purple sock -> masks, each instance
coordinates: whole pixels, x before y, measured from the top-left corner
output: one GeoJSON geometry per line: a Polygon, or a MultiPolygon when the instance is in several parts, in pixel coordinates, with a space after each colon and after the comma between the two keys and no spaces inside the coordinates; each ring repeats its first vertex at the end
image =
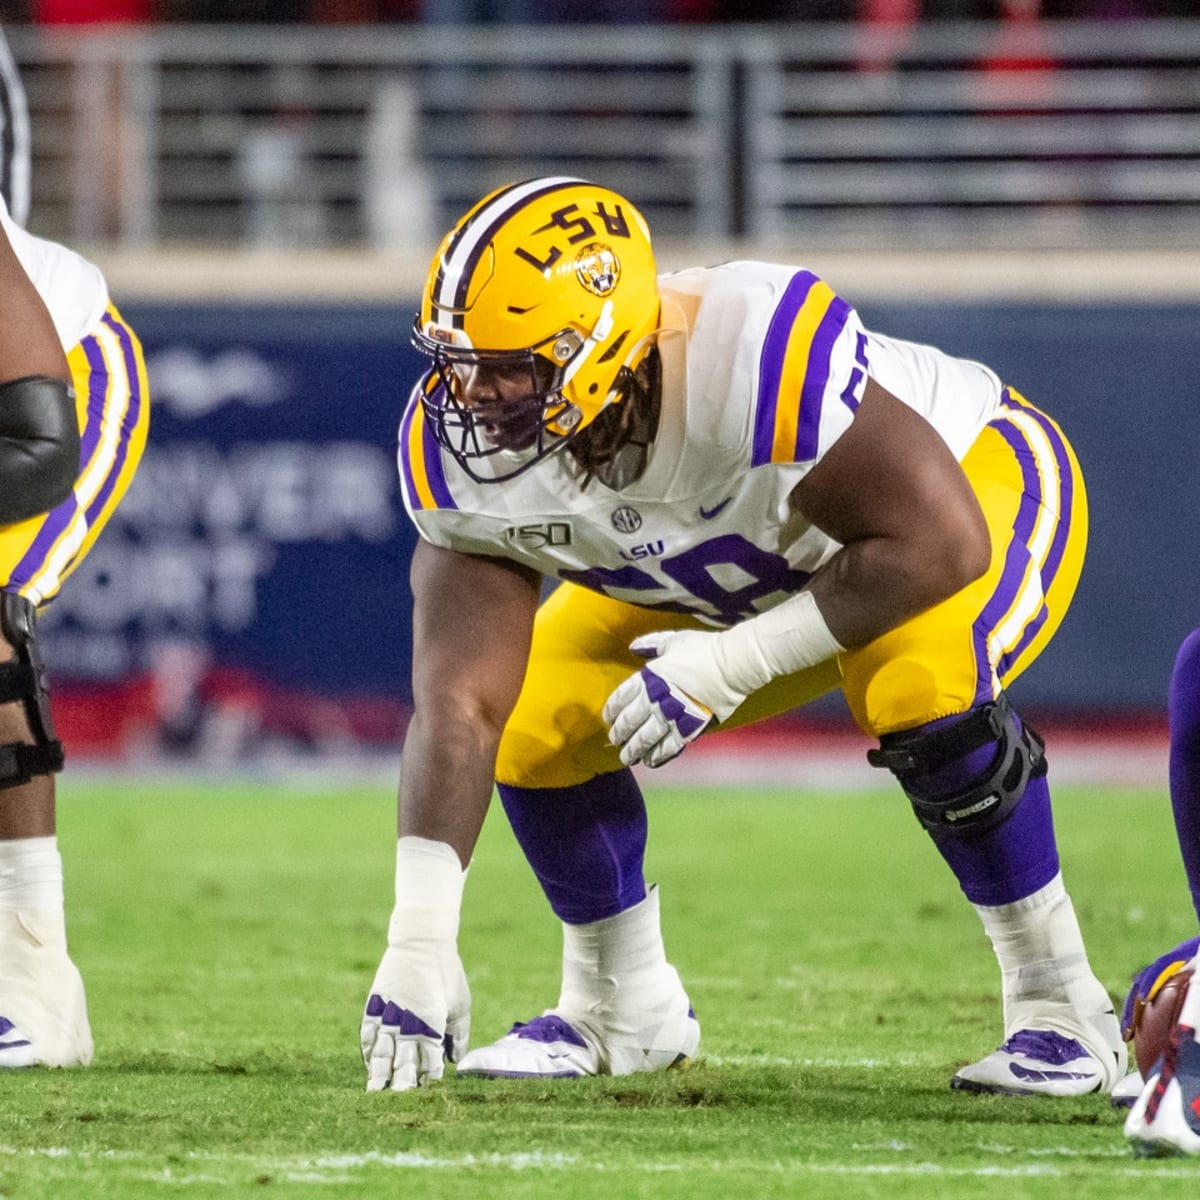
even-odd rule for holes
{"type": "MultiPolygon", "coordinates": [[[[930,832],[935,845],[955,875],[965,896],[973,903],[988,906],[1001,905],[1025,898],[1048,884],[1060,870],[1047,779],[1044,775],[1030,778],[1022,798],[1008,817],[998,825],[977,834],[930,832]]],[[[906,778],[905,783],[911,790],[915,782],[932,798],[939,798],[973,782],[990,764],[995,754],[995,745],[987,745],[922,778],[906,778]]],[[[927,723],[921,731],[932,731],[961,718],[953,717],[927,723]]]]}
{"type": "Polygon", "coordinates": [[[1039,890],[1052,880],[1060,868],[1052,816],[1050,792],[1045,775],[1029,779],[1023,797],[1009,817],[993,828],[973,837],[933,834],[934,843],[954,873],[966,897],[973,903],[988,906],[1007,904],[1024,898],[1039,890]]]}
{"type": "Polygon", "coordinates": [[[1169,775],[1171,800],[1178,840],[1189,887],[1196,913],[1200,918],[1200,628],[1185,637],[1177,655],[1168,690],[1168,711],[1170,730],[1169,775]]]}
{"type": "Polygon", "coordinates": [[[514,834],[557,916],[568,924],[585,924],[616,915],[640,902],[646,895],[643,865],[647,834],[647,817],[643,797],[631,771],[624,769],[570,787],[534,789],[498,783],[497,787],[514,834]]]}

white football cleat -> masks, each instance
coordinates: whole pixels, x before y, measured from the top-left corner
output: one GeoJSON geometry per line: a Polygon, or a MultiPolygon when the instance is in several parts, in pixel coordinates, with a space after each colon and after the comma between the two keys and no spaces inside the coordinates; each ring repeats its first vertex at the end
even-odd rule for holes
{"type": "MultiPolygon", "coordinates": [[[[1177,1155],[1200,1155],[1200,1047],[1192,1036],[1181,1039],[1177,1050],[1168,1053],[1156,1066],[1125,1121],[1124,1132],[1138,1157],[1159,1157],[1177,1155]]],[[[1194,1035],[1194,1030],[1184,1030],[1188,1035],[1194,1035]]]]}
{"type": "Polygon", "coordinates": [[[643,900],[613,916],[583,925],[564,924],[563,985],[557,1005],[527,1023],[518,1023],[500,1040],[469,1052],[458,1064],[459,1075],[494,1077],[543,1078],[619,1075],[662,1070],[682,1064],[697,1052],[701,1030],[675,967],[666,961],[660,928],[658,887],[652,886],[643,900]]]}
{"type": "Polygon", "coordinates": [[[5,1018],[0,1017],[0,1069],[13,1069],[33,1066],[35,1061],[31,1041],[24,1033],[5,1018]]]}
{"type": "Polygon", "coordinates": [[[458,1075],[498,1078],[569,1078],[657,1071],[684,1065],[697,1052],[701,1029],[682,990],[656,1010],[645,1010],[628,1016],[594,1012],[587,1017],[551,1009],[527,1023],[518,1023],[500,1040],[467,1053],[457,1067],[458,1075]]]}
{"type": "Polygon", "coordinates": [[[470,1051],[457,1066],[457,1075],[497,1078],[574,1078],[601,1074],[599,1048],[594,1039],[590,1041],[572,1025],[551,1010],[528,1022],[517,1022],[504,1037],[493,1043],[470,1051]]]}
{"type": "Polygon", "coordinates": [[[25,912],[0,914],[0,1069],[23,1068],[38,1064],[53,1067],[85,1065],[91,1061],[94,1051],[82,978],[67,953],[60,920],[44,920],[39,912],[25,912]]]}
{"type": "Polygon", "coordinates": [[[1111,1104],[1113,1108],[1128,1108],[1134,1105],[1142,1091],[1144,1086],[1144,1081],[1139,1071],[1134,1069],[1114,1086],[1111,1093],[1111,1104]]]}
{"type": "Polygon", "coordinates": [[[1092,1027],[1086,1040],[1076,1028],[1072,1036],[1050,1029],[1022,1029],[1010,1036],[1001,1047],[981,1060],[960,1069],[951,1080],[952,1089],[981,1093],[1067,1097],[1080,1096],[1097,1092],[1110,1093],[1125,1072],[1127,1056],[1114,1013],[1103,1014],[1104,1028],[1092,1027]]]}

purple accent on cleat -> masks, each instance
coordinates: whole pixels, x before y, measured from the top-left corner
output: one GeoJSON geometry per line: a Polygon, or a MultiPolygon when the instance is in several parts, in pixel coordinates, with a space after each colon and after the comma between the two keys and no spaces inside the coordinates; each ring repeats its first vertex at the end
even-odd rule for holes
{"type": "Polygon", "coordinates": [[[700,730],[707,724],[707,720],[699,718],[689,711],[673,692],[665,681],[648,668],[642,668],[641,673],[649,699],[656,704],[667,719],[672,722],[686,739],[700,730]]]}
{"type": "MultiPolygon", "coordinates": [[[[11,1032],[19,1032],[10,1020],[6,1018],[0,1017],[0,1037],[3,1037],[11,1032]]],[[[6,1049],[27,1046],[31,1044],[27,1038],[20,1040],[7,1041],[0,1044],[0,1049],[6,1049]]]]}
{"type": "Polygon", "coordinates": [[[1053,1031],[1021,1030],[1002,1045],[1001,1050],[1011,1054],[1023,1054],[1030,1058],[1056,1066],[1061,1066],[1081,1058],[1091,1057],[1081,1043],[1053,1031]]]}
{"type": "Polygon", "coordinates": [[[517,1022],[508,1033],[514,1034],[519,1038],[545,1043],[563,1042],[584,1048],[588,1045],[579,1033],[559,1016],[552,1014],[537,1017],[527,1023],[517,1022]]]}
{"type": "Polygon", "coordinates": [[[1014,1076],[1027,1082],[1045,1082],[1054,1080],[1077,1079],[1082,1079],[1091,1077],[1091,1072],[1047,1071],[1030,1069],[1014,1063],[1010,1065],[1010,1071],[1014,1076]]]}
{"type": "Polygon", "coordinates": [[[382,1013],[382,1024],[389,1026],[398,1026],[397,1032],[402,1036],[421,1036],[441,1041],[444,1035],[433,1029],[409,1010],[398,1006],[392,1002],[387,1002],[382,1013]]]}

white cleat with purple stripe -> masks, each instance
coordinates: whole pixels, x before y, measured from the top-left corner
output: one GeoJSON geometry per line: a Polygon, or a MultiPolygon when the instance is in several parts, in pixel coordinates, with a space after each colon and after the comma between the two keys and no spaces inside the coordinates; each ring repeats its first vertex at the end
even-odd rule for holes
{"type": "Polygon", "coordinates": [[[5,1069],[24,1068],[34,1065],[35,1060],[30,1039],[7,1019],[0,1016],[0,1068],[5,1069]]]}
{"type": "Polygon", "coordinates": [[[591,1041],[559,1015],[551,1011],[526,1022],[517,1022],[508,1033],[496,1042],[469,1052],[456,1069],[459,1075],[499,1078],[573,1078],[601,1074],[601,1054],[596,1040],[591,1041]]]}
{"type": "Polygon", "coordinates": [[[657,1071],[685,1065],[698,1049],[701,1029],[684,995],[656,1011],[639,1012],[633,1019],[616,1020],[611,1014],[586,1017],[550,1010],[526,1023],[518,1023],[500,1040],[469,1052],[458,1065],[457,1075],[496,1078],[569,1078],[657,1071]]]}
{"type": "Polygon", "coordinates": [[[980,1093],[1069,1097],[1111,1091],[1117,1078],[1124,1071],[1124,1062],[1113,1055],[1115,1063],[1102,1062],[1080,1041],[1051,1030],[1021,1030],[1005,1041],[1001,1047],[981,1060],[960,1069],[951,1080],[952,1089],[980,1093]]]}

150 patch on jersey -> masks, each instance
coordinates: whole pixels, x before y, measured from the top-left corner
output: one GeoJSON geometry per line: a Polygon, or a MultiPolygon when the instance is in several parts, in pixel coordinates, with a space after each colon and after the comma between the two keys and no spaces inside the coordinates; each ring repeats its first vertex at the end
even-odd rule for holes
{"type": "Polygon", "coordinates": [[[571,525],[566,522],[543,522],[509,526],[504,529],[503,534],[507,541],[521,544],[531,549],[537,549],[547,546],[561,546],[571,544],[573,539],[571,525]]]}

